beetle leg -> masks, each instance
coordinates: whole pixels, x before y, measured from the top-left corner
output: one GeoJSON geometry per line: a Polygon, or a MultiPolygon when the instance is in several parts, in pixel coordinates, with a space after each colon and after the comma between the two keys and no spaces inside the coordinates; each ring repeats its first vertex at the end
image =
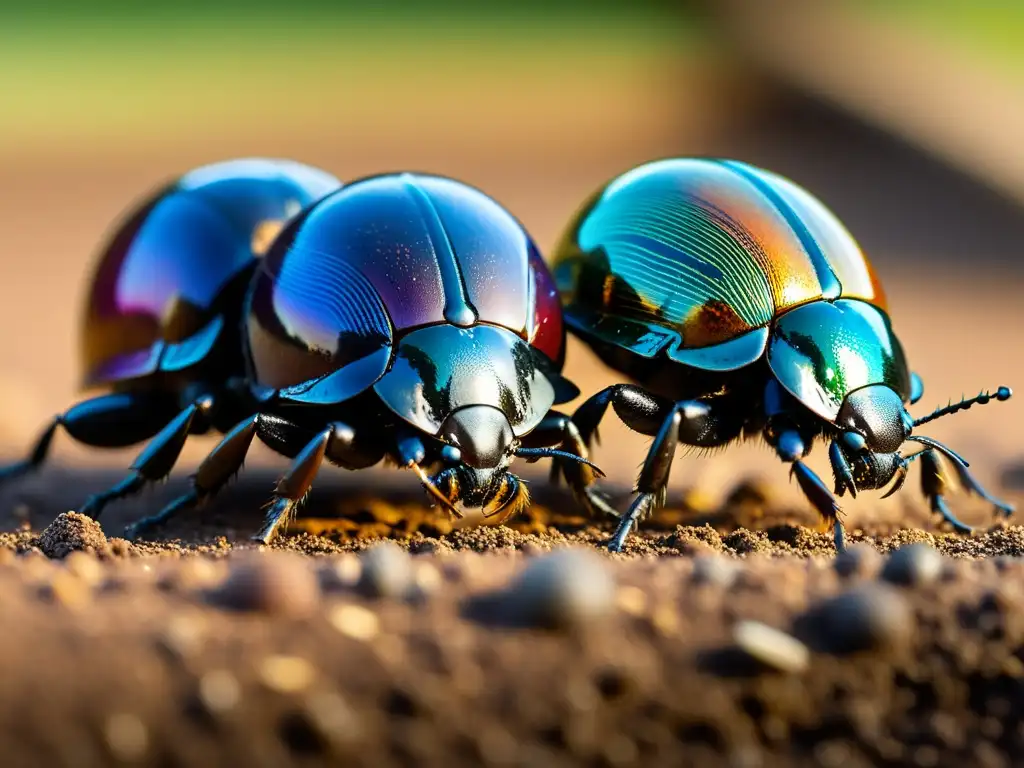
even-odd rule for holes
{"type": "Polygon", "coordinates": [[[991,495],[976,479],[967,467],[957,462],[952,462],[962,484],[968,492],[973,493],[994,506],[996,515],[1006,518],[1012,516],[1015,510],[1014,505],[1003,501],[991,495]]]}
{"type": "Polygon", "coordinates": [[[240,423],[227,433],[203,461],[191,479],[192,489],[170,503],[157,513],[139,520],[126,528],[125,537],[131,540],[152,528],[162,524],[182,511],[196,506],[222,488],[240,469],[263,417],[256,415],[240,423]]]}
{"type": "MultiPolygon", "coordinates": [[[[837,552],[845,550],[845,532],[840,518],[841,508],[836,498],[821,479],[801,460],[808,452],[803,437],[794,429],[783,429],[771,443],[780,459],[791,464],[791,475],[796,477],[802,492],[815,508],[823,520],[831,526],[837,552]]],[[[837,489],[840,478],[837,474],[837,489]]]]}
{"type": "MultiPolygon", "coordinates": [[[[587,459],[589,454],[587,443],[573,419],[556,411],[550,411],[537,427],[522,439],[522,446],[526,448],[537,447],[556,447],[561,450],[587,459]]],[[[556,481],[559,474],[563,476],[576,497],[592,514],[619,516],[617,512],[595,485],[596,473],[591,466],[577,461],[555,458],[552,462],[552,480],[556,481]]]]}
{"type": "Polygon", "coordinates": [[[129,474],[120,482],[109,489],[89,497],[80,509],[81,513],[97,519],[104,508],[110,502],[136,493],[148,483],[158,481],[167,477],[173,468],[195,423],[196,417],[207,418],[216,404],[212,395],[207,394],[197,398],[183,410],[160,431],[140,454],[130,468],[129,474]]]}
{"type": "MultiPolygon", "coordinates": [[[[945,497],[949,487],[949,479],[941,458],[936,451],[930,449],[921,453],[922,475],[921,485],[922,491],[928,500],[933,513],[939,514],[957,533],[970,534],[974,528],[959,520],[946,504],[945,497]]],[[[955,463],[959,477],[966,490],[974,493],[994,505],[998,513],[1008,517],[1014,510],[1013,506],[999,500],[989,494],[977,481],[966,467],[962,467],[955,463]]]]}
{"type": "Polygon", "coordinates": [[[851,468],[840,447],[838,441],[832,440],[829,449],[829,457],[835,480],[835,487],[834,491],[836,495],[843,496],[848,490],[852,497],[856,498],[856,487],[851,468]]]}
{"type": "Polygon", "coordinates": [[[610,551],[618,552],[622,550],[625,541],[634,525],[664,503],[671,466],[678,443],[680,425],[683,419],[681,407],[674,407],[664,421],[648,453],[634,489],[638,494],[619,523],[607,546],[610,551]]]}
{"type": "Polygon", "coordinates": [[[58,427],[63,426],[66,432],[78,442],[97,447],[126,447],[153,437],[164,427],[175,411],[173,399],[158,395],[144,394],[112,393],[85,400],[55,418],[40,435],[27,458],[0,468],[0,481],[11,479],[28,473],[40,467],[46,460],[54,436],[58,427]]]}

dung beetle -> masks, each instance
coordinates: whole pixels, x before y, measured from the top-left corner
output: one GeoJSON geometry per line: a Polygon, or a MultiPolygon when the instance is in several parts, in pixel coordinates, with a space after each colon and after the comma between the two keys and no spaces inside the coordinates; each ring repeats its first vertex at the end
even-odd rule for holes
{"type": "Polygon", "coordinates": [[[302,209],[341,186],[336,177],[315,168],[287,160],[243,158],[196,168],[154,192],[125,216],[102,250],[88,291],[81,331],[82,388],[108,390],[59,414],[45,430],[26,459],[0,469],[0,480],[20,475],[43,464],[58,425],[78,441],[95,447],[124,447],[151,439],[121,483],[89,499],[80,511],[95,517],[109,501],[133,494],[148,483],[168,476],[189,435],[228,429],[253,408],[244,381],[245,370],[241,348],[241,315],[245,292],[256,264],[285,223],[302,209]]]}
{"type": "Polygon", "coordinates": [[[570,418],[549,409],[580,394],[562,374],[566,334],[555,282],[529,235],[509,213],[482,192],[451,179],[424,174],[394,173],[353,181],[305,210],[284,228],[256,270],[245,299],[243,348],[249,385],[259,408],[229,431],[197,469],[189,492],[130,528],[130,537],[208,498],[237,473],[254,438],[294,461],[277,485],[256,540],[269,543],[307,493],[323,460],[354,471],[387,460],[414,472],[434,500],[452,515],[460,516],[459,502],[499,521],[527,502],[526,485],[507,470],[514,457],[564,459],[566,480],[585,496],[598,470],[585,460],[585,447],[570,418]]]}
{"type": "Polygon", "coordinates": [[[655,438],[640,472],[633,502],[608,545],[620,551],[632,527],[664,501],[671,463],[678,443],[705,449],[723,446],[738,438],[762,436],[782,461],[789,463],[802,491],[833,530],[837,549],[843,548],[843,530],[837,498],[802,461],[818,438],[828,441],[836,494],[882,488],[895,478],[890,494],[902,487],[910,461],[920,456],[923,469],[922,489],[932,508],[961,533],[971,530],[948,509],[943,495],[948,481],[939,454],[951,459],[964,486],[1008,515],[1013,508],[989,495],[968,472],[966,462],[949,448],[912,430],[939,417],[994,400],[1006,400],[1012,394],[1006,387],[949,405],[915,421],[905,409],[923,396],[922,379],[911,372],[890,322],[884,290],[860,247],[834,214],[809,192],[775,173],[730,159],[680,158],[650,162],[617,177],[594,194],[577,213],[557,247],[553,263],[569,330],[585,341],[607,365],[636,382],[611,386],[588,399],[572,417],[587,445],[610,404],[627,427],[655,438]],[[922,452],[904,457],[899,451],[907,440],[924,446],[922,452]]]}

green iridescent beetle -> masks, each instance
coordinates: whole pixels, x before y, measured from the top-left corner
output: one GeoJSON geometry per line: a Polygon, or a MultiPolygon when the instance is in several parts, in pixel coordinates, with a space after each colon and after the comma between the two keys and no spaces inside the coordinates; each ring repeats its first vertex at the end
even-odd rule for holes
{"type": "MultiPolygon", "coordinates": [[[[923,396],[922,380],[908,368],[903,349],[891,326],[885,293],[864,253],[842,223],[813,194],[781,176],[739,161],[691,158],[663,160],[640,166],[612,180],[588,200],[566,231],[554,255],[554,270],[569,330],[587,343],[606,364],[636,382],[611,386],[588,399],[572,417],[584,441],[590,444],[609,405],[630,429],[655,437],[638,478],[635,498],[608,545],[620,551],[633,525],[662,503],[677,444],[714,448],[744,437],[762,437],[792,469],[804,494],[834,531],[837,550],[845,541],[836,496],[802,461],[818,438],[828,441],[836,494],[882,488],[896,478],[888,497],[902,486],[911,460],[921,457],[923,490],[933,509],[961,533],[971,530],[951,513],[943,497],[947,479],[939,453],[951,460],[964,487],[991,502],[1001,514],[1011,515],[1013,507],[989,495],[968,472],[965,460],[937,441],[911,433],[914,428],[944,415],[1012,395],[1006,387],[943,408],[915,421],[905,409],[923,396]],[[905,456],[900,451],[907,440],[923,445],[923,451],[905,456]]],[[[592,509],[618,514],[592,490],[579,498],[592,509]]]]}

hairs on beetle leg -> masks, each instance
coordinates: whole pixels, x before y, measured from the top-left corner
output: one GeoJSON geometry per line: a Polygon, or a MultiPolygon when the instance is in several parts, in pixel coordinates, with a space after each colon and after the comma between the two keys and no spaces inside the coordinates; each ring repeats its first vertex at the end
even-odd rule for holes
{"type": "Polygon", "coordinates": [[[493,523],[499,525],[517,515],[528,507],[530,502],[530,496],[527,483],[515,475],[507,474],[503,479],[503,490],[510,482],[515,487],[510,498],[494,512],[483,516],[487,519],[496,518],[493,523]]]}

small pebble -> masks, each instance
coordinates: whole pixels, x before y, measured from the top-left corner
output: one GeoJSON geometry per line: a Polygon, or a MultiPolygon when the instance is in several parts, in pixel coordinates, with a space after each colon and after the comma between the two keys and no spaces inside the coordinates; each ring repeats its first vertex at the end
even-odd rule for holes
{"type": "Polygon", "coordinates": [[[377,598],[399,598],[408,596],[413,588],[415,583],[411,557],[396,545],[389,543],[385,543],[373,547],[363,553],[361,560],[361,573],[358,584],[359,591],[368,597],[377,598]]]}
{"type": "Polygon", "coordinates": [[[726,557],[714,554],[695,556],[693,563],[692,579],[694,583],[712,585],[727,588],[733,584],[737,578],[741,569],[738,563],[726,557]]]}
{"type": "Polygon", "coordinates": [[[144,756],[148,747],[148,733],[145,725],[134,714],[120,713],[109,717],[106,723],[104,732],[107,743],[114,756],[123,761],[136,761],[144,756]]]}
{"type": "Polygon", "coordinates": [[[897,648],[908,640],[914,628],[913,612],[902,596],[891,588],[875,583],[858,587],[814,605],[797,620],[798,634],[807,635],[820,650],[837,655],[873,650],[897,648]]]}
{"type": "Polygon", "coordinates": [[[223,564],[206,557],[191,557],[172,568],[168,568],[158,582],[158,587],[170,591],[189,592],[216,587],[223,577],[223,564]]]}
{"type": "Polygon", "coordinates": [[[80,550],[97,553],[107,549],[107,540],[99,523],[90,517],[72,511],[60,514],[54,520],[40,535],[39,547],[46,556],[55,559],[64,558],[73,551],[80,550]]]}
{"type": "Polygon", "coordinates": [[[561,549],[553,553],[531,559],[513,581],[503,589],[470,599],[467,606],[469,613],[480,621],[555,629],[568,629],[609,614],[615,609],[616,585],[604,559],[592,551],[580,549],[561,549]]]}
{"type": "Polygon", "coordinates": [[[301,692],[311,685],[315,677],[315,670],[311,663],[301,657],[278,655],[266,657],[261,663],[258,670],[260,678],[266,687],[276,692],[284,694],[301,692]]]}
{"type": "Polygon", "coordinates": [[[797,673],[804,671],[809,663],[810,655],[807,646],[795,638],[781,631],[756,621],[741,621],[734,626],[733,633],[734,643],[749,655],[768,666],[784,672],[797,673]]]}
{"type": "Polygon", "coordinates": [[[360,641],[369,641],[376,637],[379,632],[379,621],[377,616],[371,611],[359,605],[344,604],[333,607],[328,615],[329,621],[338,631],[347,636],[360,641]]]}
{"type": "Polygon", "coordinates": [[[243,611],[261,612],[280,616],[301,617],[310,615],[318,608],[321,595],[320,584],[314,571],[300,558],[294,555],[272,552],[251,553],[234,564],[229,575],[222,585],[208,593],[210,601],[225,608],[243,611]]]}
{"type": "Polygon", "coordinates": [[[882,579],[891,583],[906,586],[917,586],[932,583],[940,577],[943,569],[943,556],[935,549],[927,544],[919,542],[904,546],[891,553],[887,559],[880,575],[882,579]]]}
{"type": "Polygon", "coordinates": [[[848,578],[873,574],[877,571],[882,558],[878,551],[873,547],[864,543],[855,543],[846,547],[844,551],[837,554],[833,562],[833,566],[837,574],[843,578],[848,578]]]}
{"type": "Polygon", "coordinates": [[[199,682],[199,697],[204,706],[213,714],[223,713],[235,707],[241,698],[241,688],[238,681],[232,673],[226,670],[214,670],[204,674],[199,682]]]}

